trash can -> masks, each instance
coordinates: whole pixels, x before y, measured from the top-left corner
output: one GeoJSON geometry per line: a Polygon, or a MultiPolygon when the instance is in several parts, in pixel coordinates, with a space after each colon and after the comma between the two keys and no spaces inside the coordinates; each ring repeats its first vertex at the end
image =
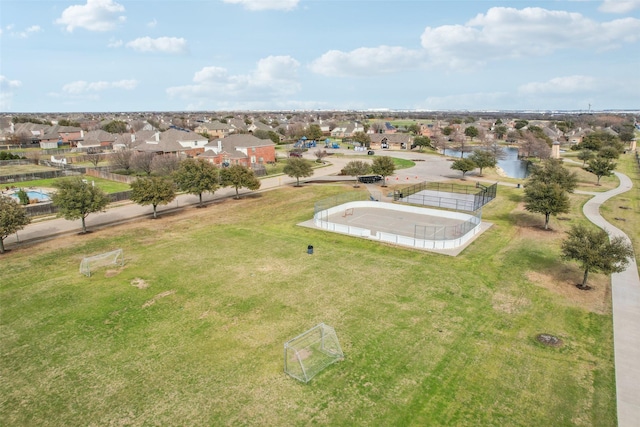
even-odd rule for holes
{"type": "Polygon", "coordinates": [[[313,247],[312,245],[308,245],[307,252],[309,254],[313,254],[313,247]]]}

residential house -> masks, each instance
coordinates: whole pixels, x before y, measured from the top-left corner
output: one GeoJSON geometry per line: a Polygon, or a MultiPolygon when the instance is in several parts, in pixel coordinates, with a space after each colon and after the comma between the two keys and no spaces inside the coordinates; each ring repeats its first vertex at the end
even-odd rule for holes
{"type": "Polygon", "coordinates": [[[411,148],[413,141],[413,136],[410,134],[403,134],[399,133],[389,134],[381,134],[375,133],[369,135],[371,142],[370,147],[373,149],[385,149],[406,150],[411,148]]]}
{"type": "Polygon", "coordinates": [[[353,136],[357,132],[364,132],[364,126],[359,122],[351,122],[353,123],[341,124],[335,127],[331,132],[331,136],[335,138],[349,138],[353,136]]]}
{"type": "Polygon", "coordinates": [[[199,134],[206,134],[212,139],[224,138],[231,134],[235,129],[228,124],[222,123],[218,121],[213,122],[201,123],[193,130],[199,134]]]}
{"type": "Polygon", "coordinates": [[[275,145],[271,140],[267,140],[260,139],[249,134],[239,134],[213,140],[205,146],[205,152],[197,156],[216,165],[223,166],[238,164],[250,167],[275,162],[275,145]]]}
{"type": "Polygon", "coordinates": [[[82,141],[78,141],[77,148],[87,150],[93,150],[112,149],[115,142],[117,138],[117,135],[107,132],[103,130],[94,130],[86,133],[82,141]]]}
{"type": "Polygon", "coordinates": [[[57,149],[63,143],[62,139],[58,133],[49,131],[49,132],[44,134],[40,140],[40,149],[57,149]]]}
{"type": "Polygon", "coordinates": [[[163,132],[154,132],[152,136],[142,139],[135,138],[135,150],[145,152],[153,152],[159,154],[172,154],[190,157],[194,157],[205,151],[205,145],[209,142],[206,138],[194,132],[184,129],[171,128],[163,132]]]}

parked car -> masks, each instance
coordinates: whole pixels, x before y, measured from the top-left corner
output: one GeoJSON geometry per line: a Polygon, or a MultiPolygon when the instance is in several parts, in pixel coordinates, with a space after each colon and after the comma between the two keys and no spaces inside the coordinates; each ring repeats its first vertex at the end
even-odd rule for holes
{"type": "Polygon", "coordinates": [[[292,157],[302,158],[303,157],[302,153],[294,151],[293,151],[289,153],[289,156],[292,157]]]}
{"type": "Polygon", "coordinates": [[[367,154],[369,155],[373,155],[376,153],[372,150],[368,150],[367,154]]]}
{"type": "Polygon", "coordinates": [[[383,180],[383,177],[380,175],[366,175],[358,177],[358,181],[362,183],[375,183],[383,180]]]}

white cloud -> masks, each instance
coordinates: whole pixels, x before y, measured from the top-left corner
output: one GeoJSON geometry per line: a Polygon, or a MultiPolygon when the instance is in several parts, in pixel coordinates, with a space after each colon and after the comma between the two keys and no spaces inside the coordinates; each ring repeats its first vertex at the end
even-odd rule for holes
{"type": "Polygon", "coordinates": [[[309,65],[313,72],[329,76],[367,76],[385,74],[411,69],[440,65],[461,69],[495,60],[548,55],[560,50],[573,49],[595,51],[601,51],[617,48],[626,43],[634,43],[640,39],[640,19],[626,18],[600,23],[587,18],[580,14],[536,8],[517,9],[513,8],[495,7],[461,25],[445,25],[438,27],[426,27],[421,37],[422,50],[414,50],[402,47],[381,46],[372,48],[362,47],[348,52],[333,50],[326,52],[309,65]]]}
{"type": "Polygon", "coordinates": [[[151,28],[155,28],[157,25],[157,21],[154,17],[154,19],[146,24],[147,26],[147,27],[151,28]]]}
{"type": "Polygon", "coordinates": [[[0,75],[0,111],[10,111],[14,94],[11,90],[22,86],[22,82],[18,80],[9,80],[5,75],[0,75]]]}
{"type": "Polygon", "coordinates": [[[374,75],[387,74],[419,66],[421,62],[421,52],[400,47],[384,46],[380,46],[375,48],[359,48],[349,52],[344,52],[336,50],[332,50],[327,52],[312,62],[309,68],[316,73],[328,76],[369,76],[374,75]]]}
{"type": "Polygon", "coordinates": [[[124,44],[122,40],[111,39],[107,45],[107,47],[112,48],[118,48],[122,46],[124,44]]]}
{"type": "Polygon", "coordinates": [[[599,9],[601,11],[607,13],[627,13],[637,8],[640,8],[640,0],[604,0],[599,9]]]}
{"type": "Polygon", "coordinates": [[[32,25],[23,31],[19,32],[13,32],[12,31],[11,36],[21,38],[27,38],[32,35],[37,33],[43,31],[41,27],[37,25],[32,25]]]}
{"type": "Polygon", "coordinates": [[[450,25],[433,28],[427,27],[421,36],[422,44],[432,61],[453,66],[476,63],[482,63],[496,59],[546,55],[562,49],[575,49],[604,50],[618,47],[624,42],[635,42],[640,36],[640,19],[628,18],[601,23],[589,19],[580,14],[536,8],[515,9],[511,8],[496,7],[488,10],[487,14],[480,14],[463,25],[450,25]]]}
{"type": "Polygon", "coordinates": [[[120,89],[131,90],[137,86],[138,82],[135,80],[123,80],[111,82],[104,81],[90,82],[80,80],[66,84],[62,88],[63,92],[72,95],[80,95],[93,92],[99,92],[114,88],[120,89]]]}
{"type": "Polygon", "coordinates": [[[124,22],[126,19],[124,15],[125,7],[111,0],[87,0],[86,5],[74,5],[67,8],[63,11],[61,17],[54,21],[58,24],[65,25],[68,32],[72,32],[76,28],[83,28],[90,31],[109,31],[115,29],[118,23],[124,22]]]}
{"type": "Polygon", "coordinates": [[[190,85],[171,87],[167,89],[167,93],[172,97],[187,99],[192,102],[196,99],[200,98],[208,100],[213,99],[224,102],[225,99],[232,98],[239,101],[246,99],[255,99],[261,97],[279,97],[291,95],[299,91],[300,87],[297,76],[297,71],[300,65],[298,61],[288,56],[269,56],[258,61],[255,68],[251,73],[244,75],[240,74],[236,75],[229,74],[225,68],[213,66],[205,67],[195,73],[192,80],[194,84],[190,85]]]}
{"type": "Polygon", "coordinates": [[[140,52],[157,52],[175,54],[180,54],[188,52],[187,42],[184,38],[168,37],[161,37],[154,39],[147,37],[143,37],[134,40],[127,43],[126,46],[140,52]]]}
{"type": "Polygon", "coordinates": [[[292,10],[296,8],[300,0],[222,0],[226,3],[235,4],[239,4],[243,5],[245,9],[253,11],[270,10],[282,10],[287,11],[292,10]]]}
{"type": "Polygon", "coordinates": [[[14,88],[20,87],[22,84],[22,82],[18,80],[12,80],[8,79],[5,75],[0,75],[0,87],[1,89],[14,88]]]}
{"type": "Polygon", "coordinates": [[[592,91],[596,88],[596,79],[590,76],[576,75],[571,76],[557,77],[544,82],[532,82],[521,85],[518,89],[518,93],[526,95],[546,95],[550,94],[554,95],[563,94],[573,94],[571,93],[581,94],[592,91]]]}

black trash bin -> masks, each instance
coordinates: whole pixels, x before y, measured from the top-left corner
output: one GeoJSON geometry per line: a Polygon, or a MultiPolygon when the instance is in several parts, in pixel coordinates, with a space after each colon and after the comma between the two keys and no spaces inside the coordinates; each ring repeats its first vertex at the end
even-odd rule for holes
{"type": "Polygon", "coordinates": [[[309,254],[313,254],[313,247],[312,245],[308,245],[307,252],[309,254]]]}

